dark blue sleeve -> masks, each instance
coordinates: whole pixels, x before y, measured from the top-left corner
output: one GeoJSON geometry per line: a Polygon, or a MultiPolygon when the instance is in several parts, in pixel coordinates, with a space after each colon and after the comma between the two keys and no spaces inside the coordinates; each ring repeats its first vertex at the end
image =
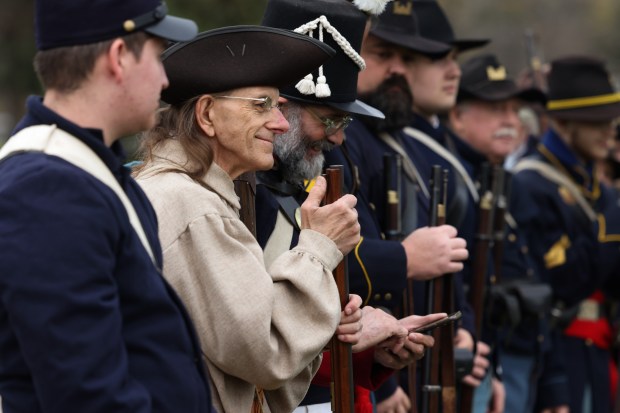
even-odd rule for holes
{"type": "MultiPolygon", "coordinates": [[[[19,350],[3,351],[4,363],[25,363],[24,371],[31,375],[39,409],[48,412],[146,412],[151,410],[150,394],[129,374],[127,351],[122,336],[122,320],[117,285],[113,276],[116,253],[113,240],[119,237],[118,228],[110,223],[118,220],[109,204],[111,197],[102,195],[108,188],[93,183],[93,178],[60,160],[48,156],[44,162],[29,164],[37,156],[18,156],[4,162],[0,188],[0,313],[7,316],[8,329],[2,329],[0,340],[5,344],[17,341],[19,350]]],[[[3,388],[7,393],[17,389],[3,388]]]]}
{"type": "Polygon", "coordinates": [[[519,204],[515,205],[512,213],[524,235],[533,260],[541,271],[541,279],[551,284],[555,297],[570,305],[574,304],[589,296],[599,284],[597,256],[598,252],[597,225],[586,220],[576,203],[568,204],[561,194],[562,190],[536,173],[529,171],[521,171],[513,177],[513,187],[520,188],[519,204]]]}

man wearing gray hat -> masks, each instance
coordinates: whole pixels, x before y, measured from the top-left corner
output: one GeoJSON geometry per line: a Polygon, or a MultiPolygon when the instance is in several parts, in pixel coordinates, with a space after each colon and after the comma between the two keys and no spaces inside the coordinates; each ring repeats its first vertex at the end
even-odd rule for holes
{"type": "Polygon", "coordinates": [[[166,6],[157,0],[77,0],[73,1],[41,0],[36,2],[36,36],[38,52],[35,58],[35,68],[46,93],[41,97],[31,96],[27,102],[27,112],[0,153],[0,346],[0,390],[3,412],[212,412],[211,397],[195,332],[183,305],[161,276],[161,252],[154,213],[146,197],[123,166],[124,155],[118,139],[154,126],[161,91],[169,84],[160,59],[167,40],[178,41],[193,38],[198,31],[193,21],[168,16],[166,6]]]}

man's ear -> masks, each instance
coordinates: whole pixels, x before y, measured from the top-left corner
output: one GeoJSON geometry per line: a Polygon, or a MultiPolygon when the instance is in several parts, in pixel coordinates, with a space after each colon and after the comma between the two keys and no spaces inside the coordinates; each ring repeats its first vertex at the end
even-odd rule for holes
{"type": "Polygon", "coordinates": [[[463,111],[462,107],[456,104],[449,112],[448,116],[449,118],[449,123],[452,130],[458,135],[462,135],[463,127],[461,116],[463,111]]]}
{"type": "Polygon", "coordinates": [[[126,68],[126,61],[125,61],[130,53],[124,40],[120,38],[116,38],[111,44],[105,56],[106,68],[111,77],[117,82],[121,82],[123,77],[124,71],[126,68]]]}
{"type": "Polygon", "coordinates": [[[204,132],[208,137],[215,137],[215,129],[212,118],[213,114],[215,99],[212,95],[202,95],[197,101],[195,105],[195,114],[197,123],[204,132]]]}

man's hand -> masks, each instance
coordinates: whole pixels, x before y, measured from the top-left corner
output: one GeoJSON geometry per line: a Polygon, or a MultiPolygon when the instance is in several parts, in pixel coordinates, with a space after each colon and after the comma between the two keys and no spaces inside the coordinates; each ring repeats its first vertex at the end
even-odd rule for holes
{"type": "Polygon", "coordinates": [[[504,384],[499,380],[494,377],[492,380],[492,393],[488,413],[503,413],[505,406],[505,401],[506,397],[504,384]]]}
{"type": "Polygon", "coordinates": [[[476,353],[474,357],[472,373],[466,376],[462,379],[462,382],[473,387],[478,387],[481,383],[487,373],[488,368],[490,363],[487,357],[490,353],[490,348],[485,342],[478,341],[476,348],[476,353]]]}
{"type": "Polygon", "coordinates": [[[542,413],[569,413],[569,409],[568,405],[561,405],[554,407],[545,409],[540,412],[542,413]]]}
{"type": "Polygon", "coordinates": [[[457,237],[457,229],[447,224],[435,227],[425,227],[417,229],[407,236],[402,242],[407,258],[407,276],[418,281],[428,280],[449,273],[454,273],[462,270],[464,260],[468,258],[468,252],[466,248],[466,241],[462,238],[457,237]]]}
{"type": "Polygon", "coordinates": [[[344,311],[341,312],[341,320],[337,328],[336,333],[339,340],[343,342],[355,345],[361,340],[364,320],[363,319],[363,311],[360,307],[362,303],[362,300],[360,296],[355,294],[349,294],[349,301],[345,307],[344,311]]]}
{"type": "Polygon", "coordinates": [[[398,387],[393,395],[377,404],[376,409],[377,413],[407,413],[411,407],[411,403],[409,398],[406,394],[401,387],[398,387]]]}
{"type": "Polygon", "coordinates": [[[347,194],[331,204],[321,207],[320,204],[326,192],[326,180],[322,177],[318,177],[306,200],[301,207],[301,229],[311,229],[324,235],[331,239],[342,253],[346,254],[354,248],[358,243],[360,239],[360,226],[357,219],[358,215],[355,207],[357,200],[353,195],[347,194]]]}

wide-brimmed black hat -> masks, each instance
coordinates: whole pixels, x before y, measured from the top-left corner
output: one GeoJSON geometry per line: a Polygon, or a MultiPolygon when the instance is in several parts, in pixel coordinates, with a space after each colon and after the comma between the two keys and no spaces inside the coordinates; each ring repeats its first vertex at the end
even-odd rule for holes
{"type": "Polygon", "coordinates": [[[139,31],[143,31],[162,38],[174,41],[186,41],[192,39],[198,32],[197,27],[194,21],[167,15],[167,6],[160,0],[37,0],[35,17],[36,37],[37,50],[44,50],[62,47],[89,44],[111,39],[139,31]]]}
{"type": "Polygon", "coordinates": [[[501,65],[496,56],[492,54],[484,54],[470,59],[461,66],[462,73],[457,100],[459,102],[470,99],[477,99],[490,102],[501,101],[513,98],[517,98],[529,102],[537,102],[544,105],[546,101],[546,96],[542,91],[536,88],[529,88],[525,89],[519,88],[514,80],[508,77],[507,71],[505,67],[501,65]]]}
{"type": "Polygon", "coordinates": [[[280,88],[291,83],[322,64],[335,54],[334,50],[324,43],[306,36],[286,30],[260,26],[230,26],[201,33],[192,41],[176,44],[163,53],[163,62],[169,81],[169,87],[162,92],[162,100],[168,103],[177,105],[202,94],[221,92],[243,87],[258,86],[270,86],[280,88]]]}
{"type": "Polygon", "coordinates": [[[453,29],[446,15],[438,3],[434,0],[414,0],[414,12],[417,16],[420,27],[420,33],[423,37],[455,47],[458,51],[463,51],[480,47],[489,43],[490,39],[459,39],[455,38],[453,29]]]}
{"type": "Polygon", "coordinates": [[[359,71],[365,69],[365,63],[359,54],[368,16],[348,0],[269,0],[263,18],[262,25],[292,30],[319,39],[336,50],[336,55],[317,70],[307,72],[285,87],[281,89],[281,94],[289,99],[303,103],[321,105],[327,105],[346,112],[381,118],[385,117],[381,112],[357,99],[357,80],[359,71]]]}
{"type": "Polygon", "coordinates": [[[370,31],[372,35],[390,43],[401,46],[419,53],[436,57],[440,57],[448,53],[453,47],[450,45],[425,38],[420,35],[418,19],[413,11],[414,3],[412,0],[395,0],[388,5],[383,13],[374,19],[370,31]]]}
{"type": "Polygon", "coordinates": [[[620,94],[615,90],[610,81],[610,74],[606,69],[603,61],[595,58],[584,56],[574,56],[557,59],[551,62],[551,69],[547,77],[548,89],[547,111],[553,118],[582,121],[604,121],[613,119],[620,116],[620,94]]]}

